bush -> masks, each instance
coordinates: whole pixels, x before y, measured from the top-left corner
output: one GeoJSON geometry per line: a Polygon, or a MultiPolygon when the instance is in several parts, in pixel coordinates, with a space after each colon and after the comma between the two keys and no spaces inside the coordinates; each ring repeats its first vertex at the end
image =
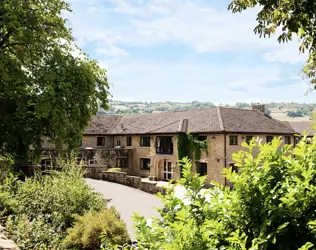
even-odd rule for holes
{"type": "Polygon", "coordinates": [[[111,172],[121,172],[121,168],[110,168],[106,171],[111,172]]]}
{"type": "Polygon", "coordinates": [[[310,249],[316,242],[316,137],[310,142],[304,137],[294,149],[289,145],[281,146],[281,139],[275,139],[270,144],[263,144],[253,141],[249,145],[244,143],[245,150],[232,155],[238,169],[238,173],[232,171],[232,167],[224,170],[225,177],[234,185],[233,189],[216,184],[213,189],[203,189],[205,177],[199,177],[191,172],[192,164],[188,159],[183,159],[183,177],[180,182],[186,190],[185,197],[178,198],[175,194],[174,187],[168,189],[166,197],[162,197],[166,209],[160,211],[162,219],[155,218],[148,220],[141,216],[135,216],[139,249],[184,249],[188,250],[199,249],[232,249],[236,250],[249,249],[282,249],[286,250],[297,249],[310,249]],[[260,151],[255,157],[252,153],[255,148],[260,151]]]}
{"type": "Polygon", "coordinates": [[[102,241],[105,241],[108,247],[118,244],[120,245],[130,240],[129,238],[125,223],[121,220],[119,215],[113,206],[109,209],[105,209],[99,212],[90,212],[84,215],[77,218],[75,222],[73,227],[68,229],[68,235],[63,242],[65,249],[92,250],[99,249],[101,244],[101,240],[100,236],[102,232],[102,241]]]}
{"type": "Polygon", "coordinates": [[[13,157],[11,155],[7,154],[1,155],[0,153],[0,183],[1,183],[5,180],[9,173],[12,169],[13,161],[13,157]]]}
{"type": "Polygon", "coordinates": [[[81,216],[90,211],[99,211],[105,208],[106,204],[102,196],[94,192],[86,183],[83,178],[84,172],[78,167],[74,161],[62,163],[62,171],[60,172],[54,170],[47,172],[45,176],[38,172],[33,178],[26,178],[24,182],[12,178],[7,180],[1,189],[0,202],[0,206],[5,207],[8,212],[4,214],[8,233],[12,240],[16,241],[17,245],[24,249],[60,249],[60,240],[65,237],[67,228],[71,227],[76,217],[81,216]]]}

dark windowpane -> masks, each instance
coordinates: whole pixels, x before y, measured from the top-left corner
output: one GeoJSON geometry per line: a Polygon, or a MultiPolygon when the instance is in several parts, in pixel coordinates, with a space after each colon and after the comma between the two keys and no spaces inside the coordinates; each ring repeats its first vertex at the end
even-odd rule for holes
{"type": "Polygon", "coordinates": [[[246,142],[248,145],[253,138],[253,136],[246,136],[246,142]]]}
{"type": "Polygon", "coordinates": [[[150,137],[148,136],[143,136],[141,137],[140,138],[140,146],[145,147],[150,147],[150,137]]]}
{"type": "Polygon", "coordinates": [[[267,143],[272,142],[273,138],[273,136],[268,136],[267,135],[266,140],[267,143]]]}
{"type": "Polygon", "coordinates": [[[117,140],[116,146],[121,146],[121,140],[117,140]]]}
{"type": "Polygon", "coordinates": [[[132,146],[132,138],[133,137],[129,136],[127,138],[127,146],[132,146]]]}
{"type": "Polygon", "coordinates": [[[143,170],[150,170],[150,165],[149,167],[151,160],[148,158],[141,158],[140,161],[140,168],[143,170]]]}
{"type": "Polygon", "coordinates": [[[232,171],[238,173],[238,169],[235,165],[235,163],[230,163],[229,165],[232,169],[232,171]]]}
{"type": "Polygon", "coordinates": [[[285,144],[291,144],[291,137],[289,136],[285,136],[285,144]]]}
{"type": "Polygon", "coordinates": [[[238,141],[237,136],[229,136],[229,145],[238,145],[238,141]]]}
{"type": "Polygon", "coordinates": [[[173,146],[172,137],[170,136],[158,136],[156,140],[156,153],[159,154],[173,154],[173,146]]]}
{"type": "Polygon", "coordinates": [[[204,176],[207,175],[207,163],[199,163],[199,172],[200,176],[204,176]]]}
{"type": "Polygon", "coordinates": [[[203,141],[207,140],[207,136],[199,136],[198,139],[199,141],[203,141]]]}
{"type": "Polygon", "coordinates": [[[128,167],[128,159],[126,158],[117,158],[116,161],[116,167],[123,168],[128,167]]]}
{"type": "Polygon", "coordinates": [[[97,137],[97,146],[105,146],[105,137],[97,137]]]}

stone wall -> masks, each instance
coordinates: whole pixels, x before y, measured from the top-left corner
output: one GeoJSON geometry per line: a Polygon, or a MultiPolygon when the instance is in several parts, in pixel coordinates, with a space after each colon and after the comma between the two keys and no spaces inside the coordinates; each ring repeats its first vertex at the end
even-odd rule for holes
{"type": "Polygon", "coordinates": [[[130,176],[126,174],[128,173],[122,172],[110,172],[104,171],[99,174],[100,179],[108,181],[117,183],[135,188],[139,189],[146,192],[153,194],[155,194],[159,192],[164,194],[166,190],[162,187],[158,187],[156,182],[144,181],[140,177],[136,176],[130,176]]]}
{"type": "Polygon", "coordinates": [[[6,232],[4,227],[0,226],[0,250],[20,250],[17,246],[13,241],[8,239],[7,236],[6,232]]]}

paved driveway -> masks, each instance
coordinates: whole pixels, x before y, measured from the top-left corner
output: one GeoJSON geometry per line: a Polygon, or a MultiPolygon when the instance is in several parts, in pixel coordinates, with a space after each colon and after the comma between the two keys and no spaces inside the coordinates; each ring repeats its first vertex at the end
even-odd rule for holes
{"type": "Polygon", "coordinates": [[[134,222],[132,219],[133,213],[136,212],[140,215],[144,216],[148,218],[152,216],[159,217],[159,213],[152,207],[158,207],[162,208],[163,204],[161,200],[155,196],[139,190],[119,184],[103,181],[91,179],[85,179],[90,186],[94,187],[96,191],[102,193],[105,199],[112,199],[108,205],[114,205],[121,214],[121,218],[125,221],[128,230],[132,239],[134,239],[134,235],[135,229],[133,228],[134,222]]]}

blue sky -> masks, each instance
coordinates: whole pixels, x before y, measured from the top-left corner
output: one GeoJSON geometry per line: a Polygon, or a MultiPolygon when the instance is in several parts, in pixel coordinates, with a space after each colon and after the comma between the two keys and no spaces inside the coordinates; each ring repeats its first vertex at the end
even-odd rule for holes
{"type": "Polygon", "coordinates": [[[98,60],[101,66],[107,69],[113,99],[129,101],[190,101],[197,100],[217,103],[254,102],[314,102],[316,93],[305,94],[310,87],[302,78],[300,73],[307,56],[298,53],[298,42],[295,38],[291,43],[279,45],[275,36],[268,39],[259,38],[252,32],[256,24],[255,20],[258,9],[252,9],[239,14],[233,14],[226,9],[230,1],[222,0],[70,0],[71,7],[74,12],[65,14],[77,43],[91,58],[98,60]]]}

